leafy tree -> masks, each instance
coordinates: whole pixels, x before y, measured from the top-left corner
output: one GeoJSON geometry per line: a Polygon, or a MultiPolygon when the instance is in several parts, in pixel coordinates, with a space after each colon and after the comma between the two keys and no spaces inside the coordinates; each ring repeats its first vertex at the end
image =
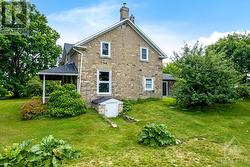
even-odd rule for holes
{"type": "MultiPolygon", "coordinates": [[[[27,82],[30,78],[37,74],[39,70],[54,66],[56,62],[56,58],[61,54],[61,48],[55,42],[60,38],[59,34],[49,26],[46,17],[37,10],[36,10],[35,6],[27,2],[26,5],[28,12],[28,22],[27,26],[23,29],[14,30],[10,28],[10,33],[0,33],[0,81],[8,90],[13,92],[14,97],[19,97],[23,95],[24,89],[27,82]]],[[[13,7],[12,10],[16,10],[13,7]]]]}
{"type": "Polygon", "coordinates": [[[223,103],[230,102],[236,98],[237,98],[237,88],[240,77],[239,73],[234,69],[233,64],[229,59],[225,59],[221,56],[214,53],[215,52],[210,51],[205,54],[203,48],[197,43],[192,48],[187,46],[184,47],[183,51],[175,62],[179,70],[177,74],[177,82],[174,88],[174,93],[177,98],[177,103],[182,106],[187,107],[199,105],[201,106],[216,103],[223,103]]]}
{"type": "Polygon", "coordinates": [[[216,54],[221,54],[226,57],[232,60],[236,69],[237,70],[242,73],[245,74],[250,72],[250,34],[239,34],[235,33],[233,34],[228,36],[219,40],[219,41],[214,44],[210,45],[207,50],[208,52],[212,51],[216,54]]]}
{"type": "MultiPolygon", "coordinates": [[[[28,81],[26,85],[27,85],[25,89],[26,89],[25,92],[28,97],[41,96],[42,94],[42,81],[38,78],[40,77],[36,76],[34,77],[28,81]]],[[[48,96],[55,90],[60,86],[60,82],[56,81],[47,81],[46,84],[46,96],[48,96]]]]}
{"type": "Polygon", "coordinates": [[[174,77],[175,75],[178,71],[179,70],[176,64],[177,63],[172,62],[170,63],[169,63],[163,68],[163,72],[169,74],[173,75],[174,77]]]}

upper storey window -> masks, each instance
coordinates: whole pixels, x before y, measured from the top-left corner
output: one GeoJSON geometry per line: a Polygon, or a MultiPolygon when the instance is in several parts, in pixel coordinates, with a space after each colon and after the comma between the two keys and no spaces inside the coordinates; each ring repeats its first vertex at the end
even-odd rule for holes
{"type": "Polygon", "coordinates": [[[143,61],[148,61],[148,48],[142,47],[140,47],[140,60],[143,61]]]}
{"type": "Polygon", "coordinates": [[[111,57],[111,44],[112,43],[103,41],[101,42],[100,53],[101,53],[100,56],[103,57],[111,57]]]}

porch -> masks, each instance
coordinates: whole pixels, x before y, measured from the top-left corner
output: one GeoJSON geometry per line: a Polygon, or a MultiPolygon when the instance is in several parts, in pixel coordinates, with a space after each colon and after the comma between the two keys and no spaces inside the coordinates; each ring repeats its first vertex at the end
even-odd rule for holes
{"type": "Polygon", "coordinates": [[[162,95],[163,97],[170,96],[171,91],[173,86],[176,81],[170,74],[163,74],[162,89],[163,87],[162,95]]]}
{"type": "Polygon", "coordinates": [[[78,70],[75,64],[76,63],[68,63],[70,64],[61,65],[63,66],[55,67],[53,68],[40,71],[38,74],[41,80],[43,80],[43,84],[42,85],[43,89],[42,93],[42,97],[43,105],[46,101],[46,97],[45,96],[46,90],[45,86],[46,80],[59,80],[61,81],[61,85],[68,83],[70,83],[75,84],[78,89],[78,84],[77,80],[78,74],[78,70]]]}

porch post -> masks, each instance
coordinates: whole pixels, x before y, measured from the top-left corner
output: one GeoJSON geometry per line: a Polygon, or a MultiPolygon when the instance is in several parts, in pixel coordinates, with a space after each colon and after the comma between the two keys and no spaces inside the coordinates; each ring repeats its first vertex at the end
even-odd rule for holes
{"type": "Polygon", "coordinates": [[[42,99],[43,97],[42,101],[44,105],[45,103],[45,73],[43,76],[43,88],[42,97],[43,95],[42,99]]]}

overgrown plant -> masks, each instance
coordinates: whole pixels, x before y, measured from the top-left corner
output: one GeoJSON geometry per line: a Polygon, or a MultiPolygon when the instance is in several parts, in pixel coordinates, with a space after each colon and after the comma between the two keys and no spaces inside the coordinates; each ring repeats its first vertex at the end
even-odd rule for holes
{"type": "Polygon", "coordinates": [[[48,115],[51,117],[55,117],[59,118],[76,116],[81,114],[86,113],[87,107],[86,108],[86,103],[77,92],[75,86],[71,84],[65,84],[64,86],[60,87],[54,91],[53,91],[49,97],[48,106],[47,104],[48,115]]]}
{"type": "Polygon", "coordinates": [[[138,143],[145,145],[154,146],[161,146],[174,145],[178,142],[171,133],[167,130],[167,126],[163,124],[159,124],[159,125],[154,123],[150,123],[146,125],[139,134],[138,137],[138,143]]]}
{"type": "Polygon", "coordinates": [[[28,120],[36,118],[42,116],[46,113],[46,110],[45,105],[42,104],[42,100],[37,98],[33,98],[32,100],[27,102],[22,106],[21,111],[21,118],[25,120],[28,120]]]}
{"type": "Polygon", "coordinates": [[[16,143],[14,144],[10,147],[6,147],[3,152],[0,156],[0,166],[9,167],[14,167],[18,166],[27,167],[45,167],[43,166],[52,167],[57,167],[61,166],[64,160],[67,160],[79,158],[80,154],[79,152],[74,149],[68,144],[65,141],[56,139],[51,135],[48,136],[43,138],[40,143],[37,144],[32,146],[32,140],[27,140],[20,143],[20,144],[16,143]]]}
{"type": "Polygon", "coordinates": [[[35,154],[36,157],[40,157],[39,158],[40,163],[44,164],[41,166],[61,166],[62,164],[62,160],[67,160],[79,158],[80,154],[79,152],[75,150],[68,144],[65,141],[56,139],[51,135],[48,136],[43,138],[40,143],[37,144],[32,147],[31,148],[31,152],[35,154]]]}
{"type": "Polygon", "coordinates": [[[123,112],[125,113],[131,111],[133,106],[133,102],[130,100],[123,100],[123,112]]]}
{"type": "Polygon", "coordinates": [[[32,158],[34,155],[35,154],[31,152],[30,149],[32,142],[31,140],[28,140],[24,141],[19,144],[20,143],[15,143],[11,146],[7,146],[4,150],[3,153],[0,154],[0,166],[9,167],[13,167],[18,166],[16,167],[27,166],[34,166],[34,162],[33,162],[32,158]]]}

